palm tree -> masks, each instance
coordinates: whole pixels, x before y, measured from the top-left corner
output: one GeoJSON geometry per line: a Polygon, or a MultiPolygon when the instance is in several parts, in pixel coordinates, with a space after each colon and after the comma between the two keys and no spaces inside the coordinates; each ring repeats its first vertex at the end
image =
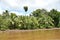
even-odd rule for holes
{"type": "Polygon", "coordinates": [[[8,18],[9,16],[9,11],[7,10],[6,9],[4,13],[3,11],[3,18],[8,18]]]}
{"type": "MultiPolygon", "coordinates": [[[[28,7],[26,6],[23,7],[25,12],[29,11],[28,10],[28,7]]],[[[26,14],[25,13],[25,15],[26,15],[26,14]]]]}
{"type": "Polygon", "coordinates": [[[26,6],[24,6],[25,13],[26,12],[28,11],[28,7],[26,6]]]}

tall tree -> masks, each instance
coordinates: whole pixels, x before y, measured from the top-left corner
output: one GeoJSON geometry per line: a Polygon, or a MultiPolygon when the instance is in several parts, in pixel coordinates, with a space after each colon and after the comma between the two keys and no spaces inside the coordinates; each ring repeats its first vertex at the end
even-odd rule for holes
{"type": "Polygon", "coordinates": [[[26,6],[24,6],[25,13],[26,12],[28,11],[28,7],[26,6]]]}
{"type": "Polygon", "coordinates": [[[41,14],[41,9],[38,9],[32,12],[32,16],[37,17],[41,14]]]}
{"type": "Polygon", "coordinates": [[[10,16],[9,17],[9,12],[10,11],[6,10],[2,13],[2,17],[5,18],[9,18],[10,16]]]}
{"type": "Polygon", "coordinates": [[[53,9],[51,11],[50,9],[49,16],[51,16],[53,18],[55,27],[57,27],[59,22],[59,14],[57,10],[53,9]]]}

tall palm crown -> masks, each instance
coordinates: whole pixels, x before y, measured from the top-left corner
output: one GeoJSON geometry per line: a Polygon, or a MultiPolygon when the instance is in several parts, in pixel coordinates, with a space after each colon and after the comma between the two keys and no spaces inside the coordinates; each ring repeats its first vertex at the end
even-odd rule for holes
{"type": "Polygon", "coordinates": [[[28,11],[28,7],[26,6],[23,7],[25,11],[26,13],[28,11]]]}

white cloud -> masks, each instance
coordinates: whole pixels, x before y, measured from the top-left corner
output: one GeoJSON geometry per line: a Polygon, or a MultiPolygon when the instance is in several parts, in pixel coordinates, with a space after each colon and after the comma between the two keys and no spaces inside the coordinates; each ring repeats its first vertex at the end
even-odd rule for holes
{"type": "Polygon", "coordinates": [[[42,0],[1,0],[1,2],[5,2],[8,6],[10,6],[14,8],[24,6],[25,5],[34,7],[38,6],[36,7],[44,7],[45,6],[56,2],[60,0],[46,0],[48,1],[42,0]]]}
{"type": "Polygon", "coordinates": [[[24,14],[14,11],[10,11],[10,13],[16,13],[18,15],[22,15],[24,14]]]}
{"type": "Polygon", "coordinates": [[[0,9],[0,14],[2,14],[3,10],[0,9]]]}
{"type": "MultiPolygon", "coordinates": [[[[0,5],[1,7],[0,8],[5,9],[14,10],[22,10],[23,8],[23,6],[27,5],[29,8],[31,10],[39,8],[46,8],[47,9],[48,7],[48,10],[51,8],[53,7],[49,7],[51,6],[49,5],[53,6],[54,9],[55,8],[57,7],[54,7],[55,3],[57,5],[56,3],[60,0],[0,0],[0,5]],[[54,5],[52,5],[52,4],[53,4],[54,5]]],[[[0,10],[1,10],[2,9],[0,9],[0,10]]]]}
{"type": "Polygon", "coordinates": [[[34,7],[43,8],[46,6],[51,4],[52,5],[54,3],[58,2],[60,0],[35,0],[35,4],[34,7]]]}

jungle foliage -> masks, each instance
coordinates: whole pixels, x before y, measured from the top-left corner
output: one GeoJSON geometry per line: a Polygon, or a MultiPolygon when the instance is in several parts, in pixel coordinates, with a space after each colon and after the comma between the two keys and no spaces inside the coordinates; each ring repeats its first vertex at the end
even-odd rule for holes
{"type": "MultiPolygon", "coordinates": [[[[48,11],[44,9],[36,9],[36,10],[32,12],[29,16],[17,15],[15,13],[11,13],[7,10],[6,10],[1,14],[0,15],[0,30],[7,30],[14,29],[25,30],[28,29],[26,30],[35,29],[39,29],[43,28],[41,29],[45,28],[49,28],[60,27],[60,12],[54,9],[53,9],[49,11],[48,11]]],[[[24,7],[24,10],[27,11],[28,10],[27,7],[24,7]]]]}

